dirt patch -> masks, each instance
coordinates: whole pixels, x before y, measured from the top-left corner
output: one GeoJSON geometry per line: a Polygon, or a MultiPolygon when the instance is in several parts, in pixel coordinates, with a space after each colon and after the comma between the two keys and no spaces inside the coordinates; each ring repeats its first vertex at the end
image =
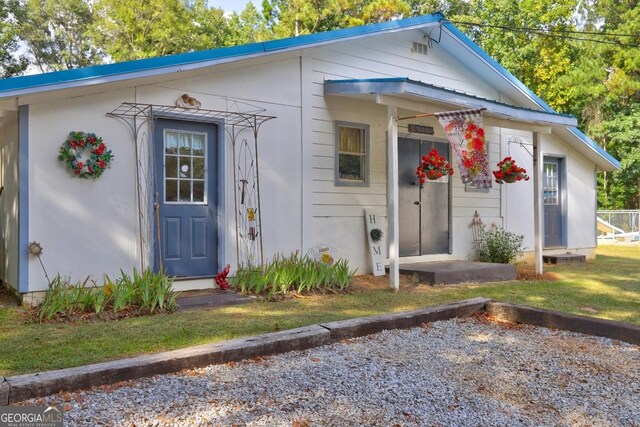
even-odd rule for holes
{"type": "Polygon", "coordinates": [[[19,302],[11,290],[7,289],[4,284],[0,283],[0,308],[15,307],[19,306],[19,302]]]}
{"type": "Polygon", "coordinates": [[[535,271],[535,266],[530,264],[518,264],[517,267],[517,281],[555,281],[559,280],[559,276],[554,272],[545,271],[543,274],[537,274],[535,271]]]}

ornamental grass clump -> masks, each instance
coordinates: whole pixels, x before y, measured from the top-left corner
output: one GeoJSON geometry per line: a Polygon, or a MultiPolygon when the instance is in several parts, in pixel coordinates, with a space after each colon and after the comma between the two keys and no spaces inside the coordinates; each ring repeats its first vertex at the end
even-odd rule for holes
{"type": "Polygon", "coordinates": [[[46,293],[44,300],[37,308],[36,314],[39,321],[55,319],[68,320],[96,316],[100,318],[110,319],[122,317],[175,311],[177,294],[172,289],[172,278],[161,272],[154,272],[148,269],[141,273],[134,269],[132,277],[121,271],[121,277],[114,281],[109,276],[105,276],[103,287],[99,287],[96,282],[88,277],[82,282],[74,283],[57,275],[52,281],[46,293]]]}
{"type": "Polygon", "coordinates": [[[518,235],[494,225],[488,229],[483,224],[480,230],[481,243],[478,253],[478,260],[484,262],[501,263],[506,264],[514,262],[520,256],[524,253],[524,235],[518,235]]]}
{"type": "Polygon", "coordinates": [[[308,255],[301,256],[296,252],[287,257],[279,253],[269,262],[262,267],[256,266],[241,266],[231,280],[231,284],[242,293],[246,293],[266,296],[270,298],[291,293],[299,294],[316,291],[342,291],[348,288],[356,271],[350,269],[347,260],[343,259],[324,261],[324,258],[316,259],[308,255]]]}

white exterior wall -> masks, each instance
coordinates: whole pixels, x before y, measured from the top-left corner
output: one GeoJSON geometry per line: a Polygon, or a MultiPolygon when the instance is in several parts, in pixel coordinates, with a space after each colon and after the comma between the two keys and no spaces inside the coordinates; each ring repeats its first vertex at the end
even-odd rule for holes
{"type": "MultiPolygon", "coordinates": [[[[31,105],[29,113],[29,241],[39,241],[43,248],[42,260],[52,279],[57,273],[74,281],[83,281],[88,275],[101,282],[104,274],[117,277],[121,268],[126,272],[139,265],[138,232],[134,145],[129,130],[115,119],[104,116],[123,101],[134,101],[134,90],[122,90],[31,105]],[[98,180],[85,180],[72,176],[64,164],[57,159],[58,150],[72,130],[93,132],[102,137],[115,156],[110,167],[98,180]]],[[[29,266],[29,291],[46,290],[47,282],[38,260],[30,257],[29,266]]]]}
{"type": "MultiPolygon", "coordinates": [[[[29,99],[30,117],[29,199],[30,203],[29,240],[39,240],[45,249],[43,259],[51,276],[57,273],[80,281],[90,274],[100,282],[103,274],[117,275],[120,269],[127,271],[140,264],[134,150],[131,131],[118,120],[104,115],[125,101],[170,105],[185,92],[199,100],[205,109],[254,112],[278,117],[259,128],[260,182],[264,249],[267,260],[276,253],[307,252],[312,246],[323,243],[335,248],[339,257],[348,257],[361,274],[371,271],[363,216],[365,208],[373,209],[381,217],[386,216],[387,194],[387,107],[376,103],[323,95],[325,79],[404,77],[492,99],[508,100],[435,43],[426,56],[411,52],[412,42],[424,42],[422,31],[405,31],[220,65],[213,68],[141,79],[124,88],[125,82],[99,87],[100,93],[86,95],[86,91],[62,91],[55,101],[29,99]],[[366,187],[335,186],[335,124],[336,120],[370,125],[370,185],[366,187]],[[55,157],[70,130],[92,131],[103,137],[115,155],[111,169],[96,181],[75,179],[55,157]]],[[[472,233],[469,225],[476,209],[486,224],[496,223],[527,237],[524,244],[533,251],[533,181],[512,186],[495,184],[489,192],[466,192],[455,165],[456,174],[452,177],[451,255],[426,256],[419,259],[466,259],[472,255],[472,233]]],[[[595,183],[592,164],[568,149],[551,135],[542,135],[544,153],[567,155],[568,182],[569,244],[577,248],[595,247],[595,183]]],[[[232,152],[227,138],[225,179],[226,225],[226,262],[234,265],[236,257],[232,152]]],[[[531,142],[531,133],[485,126],[491,168],[507,154],[506,141],[509,135],[518,135],[531,142]]],[[[30,291],[46,289],[46,282],[38,261],[31,259],[29,267],[30,291]]],[[[408,122],[433,125],[437,135],[422,138],[446,140],[435,118],[399,122],[399,136],[406,136],[408,122]]],[[[511,154],[531,172],[531,156],[511,146],[511,154]]],[[[400,115],[410,115],[416,112],[399,109],[400,115]]]]}
{"type": "MultiPolygon", "coordinates": [[[[172,105],[185,92],[201,101],[202,108],[246,112],[264,108],[263,114],[278,117],[259,128],[259,151],[262,218],[265,258],[272,257],[276,252],[288,253],[301,249],[301,181],[300,60],[296,56],[276,62],[265,60],[241,63],[218,72],[201,72],[199,76],[184,78],[182,74],[169,75],[165,81],[85,96],[78,96],[30,104],[29,202],[30,206],[29,241],[38,240],[44,248],[43,260],[51,278],[57,274],[78,282],[90,275],[100,283],[104,274],[118,277],[120,268],[126,272],[140,266],[139,233],[133,136],[121,120],[104,115],[124,102],[133,102],[172,105]],[[110,167],[98,180],[82,180],[73,176],[57,158],[58,150],[71,130],[91,131],[102,137],[115,156],[110,167]]],[[[232,152],[230,141],[226,139],[226,178],[225,187],[227,230],[219,230],[227,236],[226,262],[234,264],[236,258],[235,243],[232,152]]],[[[47,283],[37,259],[31,259],[29,266],[29,292],[46,290],[47,283]]],[[[244,132],[241,136],[253,141],[252,133],[244,132]]]]}
{"type": "MultiPolygon", "coordinates": [[[[564,207],[567,220],[567,248],[545,251],[550,254],[571,252],[594,256],[594,250],[597,244],[596,231],[596,216],[597,204],[595,166],[552,134],[540,134],[542,156],[563,157],[566,170],[566,203],[564,207]]],[[[533,180],[515,185],[504,185],[505,215],[505,227],[512,232],[525,235],[524,243],[528,251],[534,251],[533,230],[533,180]]],[[[511,145],[511,155],[533,176],[532,146],[521,148],[515,145],[511,145]]],[[[532,144],[532,132],[524,132],[510,131],[503,135],[502,142],[503,156],[508,154],[507,149],[507,141],[509,136],[516,136],[522,139],[525,144],[532,144]]]]}
{"type": "Polygon", "coordinates": [[[0,111],[0,186],[5,187],[0,198],[0,280],[17,290],[18,285],[18,195],[18,112],[0,111]]]}

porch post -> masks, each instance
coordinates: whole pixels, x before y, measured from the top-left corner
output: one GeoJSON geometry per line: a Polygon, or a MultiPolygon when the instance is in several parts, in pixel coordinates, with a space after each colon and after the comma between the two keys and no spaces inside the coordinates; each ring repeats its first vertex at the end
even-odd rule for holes
{"type": "Polygon", "coordinates": [[[542,255],[543,247],[543,240],[542,236],[543,230],[543,193],[542,178],[543,172],[542,170],[543,162],[539,137],[539,132],[533,132],[533,147],[534,151],[533,160],[534,208],[534,228],[535,250],[535,271],[538,275],[543,273],[543,259],[542,255]]]}
{"type": "Polygon", "coordinates": [[[399,191],[398,182],[398,139],[397,116],[397,107],[391,106],[387,107],[388,116],[387,145],[388,149],[387,188],[387,207],[388,229],[389,254],[390,287],[397,291],[399,288],[399,208],[398,195],[399,191]]]}

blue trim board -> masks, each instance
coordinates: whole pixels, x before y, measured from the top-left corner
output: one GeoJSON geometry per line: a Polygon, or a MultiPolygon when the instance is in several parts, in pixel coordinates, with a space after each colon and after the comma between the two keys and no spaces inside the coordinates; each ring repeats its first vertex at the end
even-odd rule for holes
{"type": "Polygon", "coordinates": [[[441,21],[446,18],[440,13],[399,20],[337,30],[238,46],[186,53],[82,68],[5,79],[0,81],[0,98],[6,92],[81,81],[152,70],[211,61],[235,58],[240,59],[247,56],[285,50],[300,47],[305,47],[322,43],[417,27],[441,21]]]}
{"type": "Polygon", "coordinates": [[[18,292],[25,293],[29,291],[29,255],[27,250],[29,241],[29,173],[28,169],[29,149],[29,105],[24,105],[19,107],[18,120],[18,174],[19,181],[18,188],[18,292]]]}

